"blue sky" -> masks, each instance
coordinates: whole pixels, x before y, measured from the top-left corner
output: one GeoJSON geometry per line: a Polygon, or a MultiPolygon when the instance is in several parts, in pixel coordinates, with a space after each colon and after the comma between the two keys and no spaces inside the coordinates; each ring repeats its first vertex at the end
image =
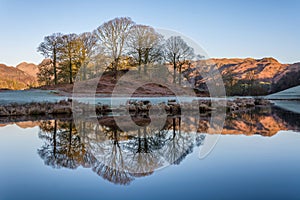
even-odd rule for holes
{"type": "Polygon", "coordinates": [[[56,0],[46,1],[30,0],[26,1],[0,0],[0,20],[1,30],[0,45],[0,63],[14,66],[23,61],[38,63],[44,58],[36,50],[39,43],[43,41],[43,37],[55,32],[72,33],[79,33],[93,30],[104,22],[119,16],[130,16],[136,23],[149,25],[156,27],[175,30],[191,38],[203,48],[204,48],[210,57],[251,57],[258,58],[271,56],[285,63],[300,62],[300,1],[218,1],[181,1],[171,0],[159,1],[153,0],[143,1],[133,0],[123,1],[119,0],[101,1],[63,1],[56,0]]]}

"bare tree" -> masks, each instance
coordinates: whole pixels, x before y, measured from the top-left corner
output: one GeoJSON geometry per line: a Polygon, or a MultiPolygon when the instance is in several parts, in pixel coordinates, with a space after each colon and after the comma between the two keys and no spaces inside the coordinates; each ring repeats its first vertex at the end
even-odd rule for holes
{"type": "Polygon", "coordinates": [[[106,53],[112,58],[112,63],[111,61],[115,74],[115,78],[117,78],[117,72],[119,64],[120,59],[122,55],[124,52],[124,48],[129,32],[130,28],[134,25],[134,22],[128,17],[123,17],[119,18],[116,18],[105,23],[98,27],[94,32],[96,35],[99,41],[100,45],[102,45],[105,49],[106,53]]]}
{"type": "Polygon", "coordinates": [[[99,45],[96,45],[95,50],[91,58],[91,61],[90,61],[93,68],[91,76],[93,77],[97,77],[98,76],[106,70],[108,70],[110,66],[110,62],[111,60],[109,56],[104,53],[104,49],[99,45]]]}
{"type": "Polygon", "coordinates": [[[80,51],[80,44],[79,40],[78,35],[71,33],[73,34],[67,34],[62,36],[63,44],[62,53],[60,58],[62,61],[63,69],[61,70],[61,74],[64,79],[65,77],[65,76],[69,77],[69,83],[72,84],[73,82],[73,77],[75,74],[78,67],[80,51]]]}
{"type": "Polygon", "coordinates": [[[41,43],[40,44],[38,48],[38,52],[39,52],[46,57],[44,58],[50,58],[53,62],[53,68],[54,80],[54,84],[56,84],[58,83],[57,78],[57,59],[59,52],[63,45],[62,40],[62,34],[60,33],[55,33],[51,35],[44,37],[44,41],[41,43]]]}
{"type": "Polygon", "coordinates": [[[144,73],[147,73],[146,65],[152,62],[158,61],[162,57],[162,53],[160,44],[163,38],[163,36],[156,32],[153,27],[142,25],[135,25],[131,28],[127,43],[128,48],[129,52],[128,51],[129,55],[133,57],[138,66],[139,74],[141,70],[141,65],[144,64],[144,73]]]}
{"type": "Polygon", "coordinates": [[[97,39],[97,38],[94,33],[86,32],[79,35],[79,41],[80,53],[79,62],[83,71],[83,75],[82,79],[85,80],[87,79],[87,66],[94,51],[96,45],[97,39]]]}
{"type": "Polygon", "coordinates": [[[180,72],[179,76],[179,84],[181,84],[181,68],[184,63],[188,60],[191,60],[195,56],[194,51],[194,49],[187,44],[180,36],[172,36],[166,40],[165,45],[165,57],[166,61],[173,65],[173,71],[174,69],[173,76],[173,83],[176,83],[176,71],[178,67],[180,72]]]}

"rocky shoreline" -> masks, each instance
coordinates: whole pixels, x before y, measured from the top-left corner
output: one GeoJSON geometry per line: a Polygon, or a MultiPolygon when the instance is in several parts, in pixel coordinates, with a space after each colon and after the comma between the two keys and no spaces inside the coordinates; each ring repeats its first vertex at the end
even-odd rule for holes
{"type": "Polygon", "coordinates": [[[151,102],[146,100],[142,101],[128,101],[125,105],[121,105],[118,107],[111,107],[108,105],[103,105],[99,104],[95,105],[95,107],[88,104],[80,103],[76,103],[72,108],[72,99],[62,100],[58,102],[42,102],[34,103],[36,102],[22,104],[12,103],[14,104],[2,105],[0,107],[0,117],[11,116],[43,116],[48,115],[71,114],[74,112],[83,113],[96,111],[96,115],[106,115],[113,112],[116,113],[121,113],[127,110],[131,113],[149,113],[149,109],[156,111],[165,110],[168,115],[176,115],[181,113],[181,106],[182,106],[186,109],[193,111],[198,110],[194,105],[199,106],[199,113],[208,113],[216,110],[219,108],[224,108],[225,104],[227,112],[238,112],[257,106],[265,106],[273,104],[268,100],[263,99],[245,98],[238,98],[234,100],[230,100],[226,102],[221,102],[224,100],[216,101],[212,107],[212,102],[209,100],[199,100],[197,105],[194,102],[181,105],[178,103],[174,100],[169,100],[165,102],[157,104],[151,104],[151,102]]]}

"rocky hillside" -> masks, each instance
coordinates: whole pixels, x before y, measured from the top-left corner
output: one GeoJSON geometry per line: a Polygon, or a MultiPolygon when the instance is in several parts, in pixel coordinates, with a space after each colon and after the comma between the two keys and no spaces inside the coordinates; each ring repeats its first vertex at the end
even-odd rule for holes
{"type": "Polygon", "coordinates": [[[264,58],[260,59],[246,58],[247,59],[234,58],[230,59],[224,58],[220,59],[212,59],[200,61],[194,63],[189,67],[185,67],[185,75],[189,77],[196,77],[197,83],[200,88],[205,89],[205,80],[203,80],[200,74],[196,72],[195,67],[198,66],[210,66],[212,65],[217,67],[221,73],[228,93],[232,93],[235,95],[248,95],[252,92],[259,92],[262,94],[267,94],[272,93],[286,89],[295,86],[300,85],[300,63],[288,64],[283,64],[279,62],[273,58],[264,58]]]}
{"type": "MultiPolygon", "coordinates": [[[[245,59],[210,59],[217,65],[218,69],[223,73],[221,74],[232,73],[235,77],[237,79],[247,79],[251,78],[249,73],[253,71],[253,78],[258,79],[261,81],[270,82],[275,81],[275,77],[280,75],[290,68],[290,65],[286,64],[282,64],[277,61],[276,59],[272,58],[255,59],[251,58],[247,58],[245,59]]],[[[300,67],[300,62],[299,65],[300,67]]]]}
{"type": "Polygon", "coordinates": [[[22,71],[35,78],[37,78],[37,74],[39,71],[38,66],[32,63],[29,63],[23,62],[19,64],[15,67],[18,69],[22,71]]]}
{"type": "Polygon", "coordinates": [[[23,63],[21,63],[17,68],[15,67],[7,66],[3,64],[0,64],[0,89],[14,89],[12,90],[21,89],[25,89],[29,88],[33,86],[37,86],[36,71],[37,66],[33,64],[23,63]]]}

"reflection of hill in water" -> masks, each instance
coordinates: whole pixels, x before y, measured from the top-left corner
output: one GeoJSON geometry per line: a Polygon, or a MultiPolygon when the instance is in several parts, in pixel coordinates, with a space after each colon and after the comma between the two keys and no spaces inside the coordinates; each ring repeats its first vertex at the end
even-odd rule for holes
{"type": "Polygon", "coordinates": [[[276,118],[281,119],[284,124],[288,127],[288,130],[294,130],[299,131],[300,129],[300,114],[298,113],[290,112],[292,111],[283,110],[279,108],[275,107],[276,108],[272,109],[272,115],[276,118]]]}
{"type": "MultiPolygon", "coordinates": [[[[300,130],[300,114],[289,112],[276,107],[257,107],[244,112],[232,113],[228,113],[223,127],[222,134],[225,135],[237,135],[241,134],[246,135],[254,135],[271,136],[275,135],[278,131],[283,130],[293,130],[297,131],[300,130]]],[[[209,123],[209,116],[207,117],[202,117],[199,122],[198,132],[207,132],[207,130],[210,126],[209,123]]]]}
{"type": "MultiPolygon", "coordinates": [[[[192,118],[183,121],[189,121],[188,126],[184,126],[180,117],[172,117],[168,118],[164,127],[161,131],[148,128],[149,119],[144,117],[134,116],[133,120],[143,127],[135,130],[130,128],[126,133],[119,129],[116,125],[113,117],[106,116],[99,118],[99,124],[96,125],[88,121],[83,121],[78,123],[76,129],[72,120],[46,120],[39,123],[40,128],[39,137],[44,141],[44,145],[38,150],[38,153],[47,165],[57,168],[66,168],[75,169],[80,166],[87,168],[91,168],[96,174],[113,183],[126,185],[138,177],[147,176],[151,174],[156,170],[168,165],[179,164],[193,151],[194,147],[199,146],[205,142],[205,135],[199,133],[206,133],[210,127],[209,120],[209,116],[201,116],[199,123],[192,118]],[[198,133],[191,133],[188,131],[194,128],[191,126],[197,127],[198,133]]],[[[231,114],[227,116],[222,134],[241,134],[248,135],[259,134],[263,136],[271,136],[275,134],[280,130],[299,130],[299,114],[292,113],[276,108],[256,108],[256,109],[241,113],[231,114]]],[[[124,119],[123,122],[125,126],[129,119],[124,119]]]]}
{"type": "MultiPolygon", "coordinates": [[[[292,125],[286,121],[287,119],[282,118],[277,115],[280,113],[284,113],[285,111],[274,108],[272,110],[269,108],[257,108],[244,113],[231,114],[227,116],[222,134],[238,134],[251,135],[258,134],[264,136],[271,136],[275,135],[278,131],[283,130],[296,130],[299,128],[292,125]]],[[[295,115],[288,120],[291,122],[299,118],[300,115],[295,115]]]]}

